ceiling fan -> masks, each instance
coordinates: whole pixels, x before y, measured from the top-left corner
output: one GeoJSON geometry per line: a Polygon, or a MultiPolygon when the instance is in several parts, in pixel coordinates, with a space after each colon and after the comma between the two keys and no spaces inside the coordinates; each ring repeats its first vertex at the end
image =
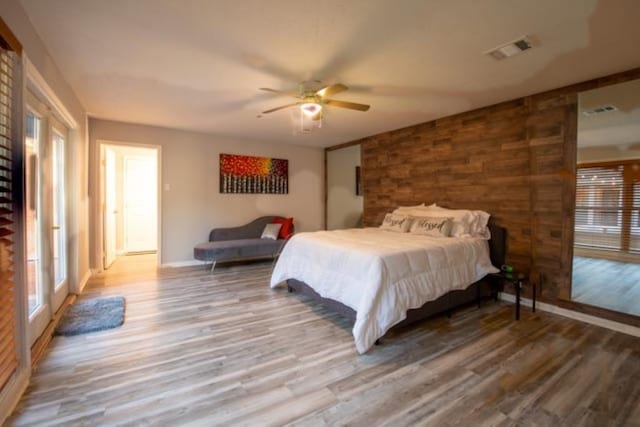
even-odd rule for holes
{"type": "Polygon", "coordinates": [[[280,110],[298,106],[303,114],[309,117],[313,120],[320,120],[322,117],[322,112],[325,106],[344,108],[360,111],[367,111],[371,107],[368,105],[332,99],[330,97],[338,93],[348,90],[348,87],[340,83],[329,85],[317,90],[309,88],[308,82],[303,82],[300,86],[299,92],[289,92],[266,88],[260,88],[260,90],[293,97],[299,99],[299,101],[274,108],[263,111],[262,114],[268,114],[280,110]]]}

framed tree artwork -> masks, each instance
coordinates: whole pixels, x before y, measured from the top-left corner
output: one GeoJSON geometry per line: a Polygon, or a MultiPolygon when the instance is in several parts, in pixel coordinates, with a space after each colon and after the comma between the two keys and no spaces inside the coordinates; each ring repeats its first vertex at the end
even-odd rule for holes
{"type": "Polygon", "coordinates": [[[220,193],[243,194],[288,194],[288,160],[271,158],[229,154],[220,154],[220,193]]]}

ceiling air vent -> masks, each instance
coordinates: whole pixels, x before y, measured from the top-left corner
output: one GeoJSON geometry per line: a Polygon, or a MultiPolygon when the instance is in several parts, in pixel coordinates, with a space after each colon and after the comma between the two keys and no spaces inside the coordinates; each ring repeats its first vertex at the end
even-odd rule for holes
{"type": "Polygon", "coordinates": [[[610,112],[617,111],[618,109],[615,105],[609,104],[608,105],[604,105],[593,108],[589,110],[586,110],[582,112],[583,115],[588,116],[610,112]]]}
{"type": "Polygon", "coordinates": [[[517,55],[531,48],[532,45],[529,39],[525,36],[513,41],[497,47],[484,53],[489,55],[495,59],[500,60],[517,55]]]}

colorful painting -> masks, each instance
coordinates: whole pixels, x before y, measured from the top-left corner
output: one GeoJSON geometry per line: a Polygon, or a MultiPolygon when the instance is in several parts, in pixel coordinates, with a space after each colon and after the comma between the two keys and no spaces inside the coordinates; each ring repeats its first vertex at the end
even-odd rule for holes
{"type": "Polygon", "coordinates": [[[249,194],[288,194],[288,160],[239,155],[225,154],[220,154],[220,193],[249,194]]]}

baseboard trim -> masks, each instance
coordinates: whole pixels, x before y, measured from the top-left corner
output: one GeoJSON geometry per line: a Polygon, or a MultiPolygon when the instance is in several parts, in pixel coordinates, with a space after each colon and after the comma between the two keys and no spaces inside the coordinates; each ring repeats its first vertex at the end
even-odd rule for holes
{"type": "Polygon", "coordinates": [[[78,294],[82,294],[83,291],[93,273],[94,272],[90,269],[86,271],[79,284],[78,290],[78,294]]]}
{"type": "MultiPolygon", "coordinates": [[[[630,325],[594,316],[563,308],[552,304],[536,301],[536,309],[591,324],[640,338],[640,328],[630,325]]],[[[501,292],[499,294],[499,298],[504,301],[515,303],[515,296],[511,294],[501,292]]],[[[532,307],[532,300],[528,298],[521,298],[521,305],[527,307],[532,307]]]]}
{"type": "Polygon", "coordinates": [[[177,268],[181,267],[198,266],[203,266],[207,264],[211,264],[211,262],[195,260],[190,260],[186,261],[182,261],[172,262],[160,264],[160,267],[165,268],[177,268]]]}
{"type": "Polygon", "coordinates": [[[31,347],[31,365],[33,369],[36,366],[46,351],[52,339],[56,327],[69,306],[75,302],[78,297],[74,294],[68,294],[58,310],[54,315],[52,320],[49,323],[42,334],[36,340],[31,347]]]}
{"type": "Polygon", "coordinates": [[[3,425],[18,404],[28,385],[31,372],[30,366],[20,368],[15,375],[5,386],[0,394],[0,425],[3,425]]]}

